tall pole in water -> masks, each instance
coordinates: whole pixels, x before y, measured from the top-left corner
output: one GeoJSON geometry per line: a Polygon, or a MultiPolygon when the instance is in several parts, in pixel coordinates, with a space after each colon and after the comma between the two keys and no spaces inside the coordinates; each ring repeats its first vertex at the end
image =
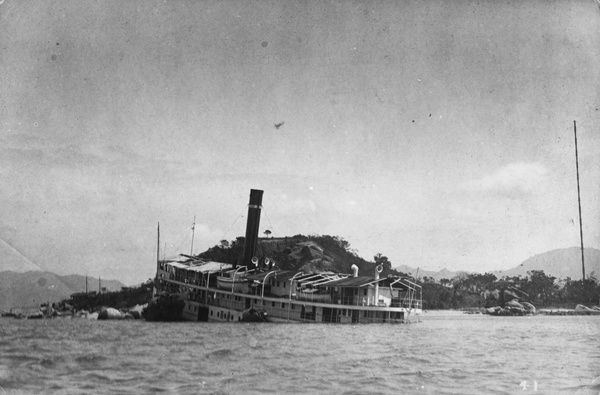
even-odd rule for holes
{"type": "Polygon", "coordinates": [[[196,216],[194,216],[194,219],[192,228],[192,232],[191,249],[190,256],[193,256],[193,248],[194,240],[195,226],[195,222],[196,216]]]}
{"type": "Polygon", "coordinates": [[[577,140],[576,127],[576,122],[574,119],[574,125],[575,147],[576,161],[577,183],[578,198],[579,220],[580,234],[581,250],[582,272],[583,280],[585,280],[585,274],[584,253],[583,235],[582,226],[581,203],[580,194],[580,185],[579,176],[578,157],[577,140]]]}
{"type": "Polygon", "coordinates": [[[158,222],[157,231],[157,258],[156,262],[157,266],[156,275],[158,277],[159,264],[160,258],[159,253],[160,255],[160,225],[158,222]]]}

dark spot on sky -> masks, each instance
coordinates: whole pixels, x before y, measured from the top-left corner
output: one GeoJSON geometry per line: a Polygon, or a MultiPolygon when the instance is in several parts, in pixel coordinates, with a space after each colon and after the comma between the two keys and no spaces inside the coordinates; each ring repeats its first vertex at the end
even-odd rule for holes
{"type": "Polygon", "coordinates": [[[56,45],[59,46],[59,43],[57,41],[56,45]]]}
{"type": "Polygon", "coordinates": [[[51,60],[54,61],[57,59],[57,55],[56,54],[52,54],[51,56],[51,60]]]}
{"type": "Polygon", "coordinates": [[[415,121],[416,120],[412,120],[413,124],[415,121]]]}
{"type": "Polygon", "coordinates": [[[42,277],[38,279],[38,285],[42,287],[46,285],[47,281],[47,279],[43,277],[42,277]]]}
{"type": "Polygon", "coordinates": [[[265,48],[268,46],[268,42],[267,41],[263,41],[261,44],[262,47],[265,48]]]}

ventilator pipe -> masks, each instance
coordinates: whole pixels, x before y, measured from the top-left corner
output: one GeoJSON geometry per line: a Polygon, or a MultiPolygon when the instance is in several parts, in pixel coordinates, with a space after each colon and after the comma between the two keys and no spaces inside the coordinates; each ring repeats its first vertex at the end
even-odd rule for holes
{"type": "Polygon", "coordinates": [[[375,283],[375,305],[377,305],[379,300],[379,275],[382,271],[383,270],[383,266],[382,265],[378,265],[375,269],[375,278],[376,282],[375,283]]]}
{"type": "Polygon", "coordinates": [[[353,277],[358,277],[358,271],[359,269],[357,265],[356,264],[352,264],[351,269],[353,273],[353,277]]]}

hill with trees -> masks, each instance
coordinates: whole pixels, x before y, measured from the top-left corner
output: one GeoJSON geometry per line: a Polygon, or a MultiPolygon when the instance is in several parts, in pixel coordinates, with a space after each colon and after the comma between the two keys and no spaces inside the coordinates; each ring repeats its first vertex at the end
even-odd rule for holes
{"type": "MultiPolygon", "coordinates": [[[[377,254],[372,261],[368,261],[358,256],[357,252],[352,249],[349,242],[338,236],[320,235],[297,235],[292,237],[270,238],[259,238],[257,253],[258,258],[268,258],[275,261],[278,267],[283,270],[302,271],[330,271],[344,273],[352,273],[351,267],[354,263],[359,269],[359,275],[369,275],[373,274],[377,265],[381,264],[383,268],[382,277],[389,274],[398,275],[406,275],[394,269],[387,257],[381,254],[377,254]]],[[[240,264],[243,253],[244,237],[239,237],[232,241],[223,240],[217,245],[198,255],[198,258],[233,264],[240,264]]]]}

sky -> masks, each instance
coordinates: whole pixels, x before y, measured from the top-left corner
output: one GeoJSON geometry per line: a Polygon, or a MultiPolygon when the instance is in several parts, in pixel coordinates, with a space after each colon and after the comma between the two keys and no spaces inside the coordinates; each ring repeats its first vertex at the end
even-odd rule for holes
{"type": "Polygon", "coordinates": [[[264,189],[261,229],[280,237],[301,234],[335,235],[346,239],[358,255],[370,261],[377,252],[388,257],[392,265],[480,272],[509,269],[536,254],[580,244],[575,159],[574,120],[577,126],[584,246],[600,248],[600,6],[594,1],[468,1],[464,0],[390,1],[25,1],[3,0],[0,9],[0,270],[45,270],[60,274],[86,274],[136,284],[154,276],[158,222],[161,228],[161,257],[192,252],[192,225],[195,219],[193,253],[244,235],[249,189],[264,189]]]}

